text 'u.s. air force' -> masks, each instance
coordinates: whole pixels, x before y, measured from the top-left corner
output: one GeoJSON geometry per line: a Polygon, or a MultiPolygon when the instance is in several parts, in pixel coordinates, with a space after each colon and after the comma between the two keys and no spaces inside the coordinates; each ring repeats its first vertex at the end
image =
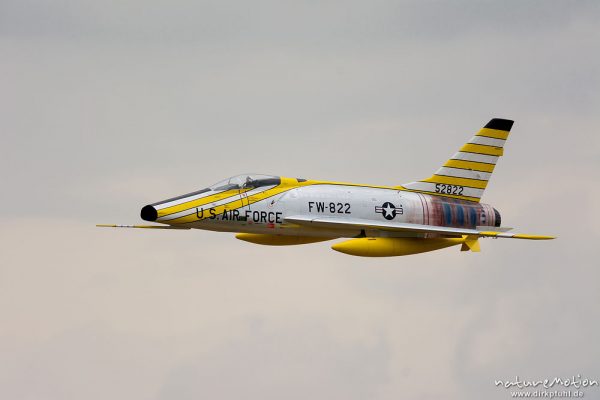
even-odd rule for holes
{"type": "Polygon", "coordinates": [[[202,208],[196,208],[196,215],[198,219],[215,219],[227,221],[251,221],[255,223],[273,223],[282,224],[282,212],[277,212],[257,211],[245,210],[242,214],[238,209],[230,210],[225,210],[221,213],[217,213],[216,208],[209,208],[207,211],[202,208]]]}

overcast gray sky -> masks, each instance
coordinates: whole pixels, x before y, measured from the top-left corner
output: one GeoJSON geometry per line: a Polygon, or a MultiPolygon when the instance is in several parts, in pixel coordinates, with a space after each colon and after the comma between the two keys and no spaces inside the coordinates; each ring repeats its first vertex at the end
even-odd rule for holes
{"type": "Polygon", "coordinates": [[[593,1],[436,2],[348,1],[132,1],[4,0],[0,2],[0,175],[2,184],[0,218],[0,397],[10,399],[283,399],[508,399],[510,393],[494,386],[494,379],[510,379],[516,375],[537,379],[580,374],[600,380],[600,292],[597,243],[600,239],[599,217],[600,123],[600,3],[593,1]],[[202,188],[228,176],[244,172],[393,185],[427,177],[492,116],[516,120],[504,155],[482,200],[501,210],[505,224],[525,232],[559,235],[554,242],[483,240],[481,254],[462,253],[455,248],[415,256],[383,259],[354,258],[331,251],[328,243],[272,249],[237,241],[232,234],[98,229],[94,223],[136,223],[143,204],[202,188]]]}

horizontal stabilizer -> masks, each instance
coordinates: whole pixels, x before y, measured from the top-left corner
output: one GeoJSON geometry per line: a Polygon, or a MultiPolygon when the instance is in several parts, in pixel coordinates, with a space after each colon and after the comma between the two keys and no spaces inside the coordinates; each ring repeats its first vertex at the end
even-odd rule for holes
{"type": "MultiPolygon", "coordinates": [[[[495,232],[507,232],[512,230],[515,228],[507,227],[498,227],[494,226],[493,228],[495,232]]],[[[479,231],[484,231],[489,229],[491,227],[487,226],[476,226],[476,228],[475,229],[479,231]]]]}
{"type": "Polygon", "coordinates": [[[526,234],[514,233],[498,232],[492,231],[483,231],[478,234],[483,237],[506,238],[524,239],[531,240],[549,240],[557,238],[553,236],[537,235],[526,234]]]}

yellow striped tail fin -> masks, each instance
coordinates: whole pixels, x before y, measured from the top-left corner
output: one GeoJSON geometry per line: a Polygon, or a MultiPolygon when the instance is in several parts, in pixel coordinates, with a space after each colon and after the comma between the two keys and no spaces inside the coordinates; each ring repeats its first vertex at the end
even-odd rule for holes
{"type": "Polygon", "coordinates": [[[458,152],[429,178],[400,186],[408,190],[478,202],[482,196],[494,169],[499,157],[503,155],[503,149],[514,121],[505,119],[494,118],[487,123],[471,140],[460,148],[458,152]]]}

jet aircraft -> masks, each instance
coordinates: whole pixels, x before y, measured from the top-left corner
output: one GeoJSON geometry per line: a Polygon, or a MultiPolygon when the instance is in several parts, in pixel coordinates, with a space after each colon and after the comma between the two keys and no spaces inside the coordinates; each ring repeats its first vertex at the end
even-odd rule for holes
{"type": "Polygon", "coordinates": [[[97,225],[104,227],[150,228],[169,229],[197,229],[237,233],[235,238],[252,243],[266,245],[297,245],[345,238],[346,240],[332,245],[332,249],[350,255],[370,257],[399,256],[431,251],[461,244],[461,251],[480,252],[479,238],[505,238],[543,240],[555,237],[510,232],[511,228],[501,228],[501,215],[494,207],[480,202],[513,125],[513,120],[494,118],[481,129],[429,178],[396,186],[378,186],[253,174],[245,174],[232,177],[200,190],[147,205],[141,209],[141,219],[163,225],[97,225]]]}

